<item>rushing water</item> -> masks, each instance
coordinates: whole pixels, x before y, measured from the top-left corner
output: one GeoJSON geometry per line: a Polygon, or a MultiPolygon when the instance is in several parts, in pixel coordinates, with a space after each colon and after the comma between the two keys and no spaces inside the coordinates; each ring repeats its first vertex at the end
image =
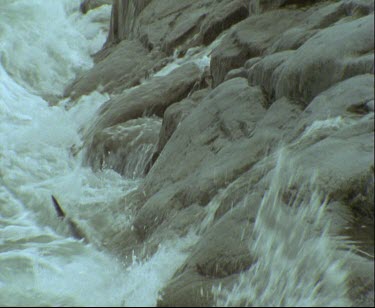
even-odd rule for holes
{"type": "MultiPolygon", "coordinates": [[[[121,201],[125,195],[135,189],[141,180],[125,178],[108,168],[96,173],[82,165],[82,156],[72,156],[71,146],[81,144],[80,128],[88,122],[102,103],[109,99],[108,95],[95,92],[81,98],[75,106],[67,111],[63,101],[55,106],[49,106],[47,97],[60,97],[65,86],[76,76],[93,65],[90,55],[99,49],[105,40],[109,22],[110,6],[103,6],[84,15],[79,14],[79,0],[2,0],[0,4],[0,306],[152,306],[156,304],[158,294],[187,256],[186,249],[196,243],[198,237],[193,235],[164,242],[149,260],[138,260],[135,255],[132,262],[126,264],[96,247],[102,239],[130,227],[132,223],[132,213],[126,211],[121,201]],[[74,218],[90,240],[90,244],[72,238],[66,224],[59,220],[51,203],[51,194],[57,197],[69,217],[74,218]]],[[[338,305],[347,304],[345,281],[347,275],[343,267],[345,257],[338,255],[335,240],[328,236],[327,221],[323,219],[324,203],[317,194],[304,202],[310,204],[292,204],[287,211],[280,206],[281,170],[286,169],[282,150],[276,163],[274,180],[261,205],[254,229],[254,240],[249,243],[249,252],[257,257],[257,263],[241,275],[233,290],[222,290],[219,285],[213,289],[218,305],[338,305]],[[312,217],[317,219],[309,225],[305,225],[312,217]]],[[[184,59],[177,59],[155,75],[165,75],[188,59],[193,61],[203,68],[209,64],[209,53],[218,41],[208,48],[191,50],[184,59]]],[[[212,222],[219,194],[207,205],[207,215],[199,229],[203,233],[212,222]]],[[[316,123],[301,138],[306,138],[319,129],[322,124],[316,123]]],[[[336,119],[333,126],[338,127],[343,123],[336,119]]]]}
{"type": "Polygon", "coordinates": [[[93,243],[109,230],[115,232],[130,225],[132,219],[131,214],[112,206],[138,185],[137,180],[126,179],[111,170],[95,173],[84,167],[80,156],[73,157],[70,150],[73,144],[81,144],[79,132],[81,126],[89,120],[97,109],[109,97],[96,92],[82,98],[78,106],[67,111],[61,106],[50,107],[43,97],[61,95],[64,88],[78,73],[89,68],[93,65],[90,55],[99,49],[105,41],[111,8],[105,5],[83,16],[78,11],[80,0],[31,1],[27,0],[0,0],[0,306],[7,306],[66,306],[73,305],[88,306],[155,305],[158,292],[186,257],[182,250],[190,241],[184,241],[165,243],[153,257],[144,263],[133,258],[132,264],[123,264],[110,255],[97,250],[94,246],[72,238],[66,225],[58,219],[51,202],[51,194],[56,196],[69,216],[74,218],[93,243]]]}

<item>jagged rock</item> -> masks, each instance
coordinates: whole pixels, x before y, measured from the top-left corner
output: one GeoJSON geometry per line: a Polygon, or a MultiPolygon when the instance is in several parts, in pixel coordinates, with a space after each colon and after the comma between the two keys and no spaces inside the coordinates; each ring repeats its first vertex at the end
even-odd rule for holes
{"type": "Polygon", "coordinates": [[[144,187],[146,195],[151,197],[142,208],[136,218],[135,225],[142,237],[146,236],[166,218],[173,208],[183,208],[195,202],[205,206],[218,189],[249,168],[261,154],[261,144],[252,144],[250,137],[257,121],[264,116],[265,110],[263,106],[264,98],[260,90],[249,86],[245,78],[237,78],[230,80],[210,93],[180,124],[164,148],[156,162],[145,179],[144,187]],[[235,161],[229,157],[236,157],[235,161]]]}
{"type": "Polygon", "coordinates": [[[373,155],[374,147],[373,143],[374,133],[373,112],[361,113],[354,113],[347,110],[352,106],[366,103],[374,97],[373,86],[374,76],[369,74],[352,77],[333,86],[316,97],[306,109],[295,124],[295,128],[285,140],[290,144],[288,148],[292,151],[296,165],[304,167],[300,170],[302,179],[298,179],[299,183],[312,177],[317,173],[316,184],[330,199],[338,201],[350,208],[356,216],[360,216],[362,220],[373,219],[374,214],[373,191],[373,155]]]}
{"type": "MultiPolygon", "coordinates": [[[[248,204],[236,207],[225,215],[210,228],[208,232],[203,235],[182,267],[181,271],[185,271],[187,268],[191,267],[201,275],[206,277],[219,278],[225,277],[248,269],[253,264],[254,260],[249,251],[249,240],[251,237],[253,226],[260,203],[248,204]]],[[[177,272],[177,275],[181,273],[177,272]]]]}
{"type": "Polygon", "coordinates": [[[211,0],[198,1],[192,0],[182,1],[160,0],[156,1],[148,0],[136,1],[132,0],[124,1],[116,0],[113,6],[111,29],[107,44],[125,39],[140,39],[146,47],[150,50],[158,46],[168,53],[174,48],[181,44],[185,44],[189,47],[197,46],[202,43],[207,44],[211,42],[224,30],[248,16],[248,9],[246,1],[240,0],[223,0],[225,1],[211,0]]]}
{"type": "Polygon", "coordinates": [[[288,50],[276,53],[266,56],[250,67],[247,77],[250,84],[255,86],[257,85],[261,86],[267,97],[271,104],[274,101],[275,97],[273,86],[272,86],[275,81],[272,78],[274,77],[273,74],[277,67],[279,66],[296,52],[292,50],[288,50]]]}
{"type": "Polygon", "coordinates": [[[65,92],[65,96],[70,96],[71,99],[75,100],[81,96],[88,94],[95,90],[98,90],[103,93],[119,93],[125,89],[139,84],[141,79],[145,77],[146,73],[154,66],[155,61],[159,60],[164,55],[157,52],[149,54],[139,41],[124,41],[116,46],[109,55],[100,61],[91,69],[75,80],[73,84],[66,88],[65,92]]]}
{"type": "Polygon", "coordinates": [[[130,39],[133,31],[136,19],[140,13],[152,0],[113,0],[110,29],[106,44],[107,46],[112,44],[116,44],[125,39],[130,39]]]}
{"type": "Polygon", "coordinates": [[[320,31],[312,37],[304,44],[286,61],[279,66],[273,73],[275,97],[278,98],[285,96],[301,100],[304,104],[308,104],[315,96],[337,82],[359,74],[372,73],[374,69],[374,58],[373,53],[374,39],[373,32],[374,20],[373,16],[369,15],[350,22],[341,23],[320,31]],[[320,46],[324,46],[323,50],[320,46]]]}
{"type": "MultiPolygon", "coordinates": [[[[102,140],[103,130],[112,126],[145,116],[149,116],[154,115],[162,117],[166,108],[172,104],[179,101],[187,95],[200,77],[201,73],[198,67],[194,64],[186,64],[176,69],[168,75],[164,77],[154,78],[150,83],[144,84],[130,91],[126,91],[122,94],[104,103],[98,112],[96,119],[85,132],[85,142],[87,155],[85,159],[97,165],[102,154],[101,145],[98,149],[95,139],[102,140]],[[99,150],[98,154],[95,150],[99,150]]],[[[106,136],[108,132],[103,133],[106,136]]]]}
{"type": "Polygon", "coordinates": [[[215,87],[224,81],[226,75],[230,70],[241,67],[250,58],[262,56],[266,50],[281,34],[294,25],[302,18],[303,13],[298,11],[284,10],[270,11],[262,15],[254,15],[237,24],[232,31],[223,39],[218,47],[214,49],[211,59],[211,72],[213,79],[213,87],[215,87]]]}
{"type": "MultiPolygon", "coordinates": [[[[229,70],[241,67],[248,59],[291,49],[297,49],[316,33],[319,29],[327,27],[344,18],[350,13],[346,8],[345,3],[340,2],[336,3],[328,3],[319,1],[313,3],[312,7],[291,9],[287,8],[268,11],[260,15],[253,15],[236,25],[232,31],[224,38],[220,44],[213,52],[211,60],[211,69],[214,87],[221,83],[224,79],[229,70]]],[[[315,37],[320,37],[320,34],[316,34],[315,37]]],[[[348,37],[342,41],[350,39],[348,37]]]]}
{"type": "Polygon", "coordinates": [[[221,284],[227,285],[236,278],[236,274],[248,269],[252,265],[255,260],[251,255],[248,246],[249,240],[259,204],[253,204],[246,207],[238,207],[221,218],[200,240],[194,247],[192,252],[186,261],[176,273],[171,281],[162,291],[162,299],[158,304],[162,306],[176,306],[185,305],[192,302],[186,298],[186,294],[196,294],[195,298],[193,303],[197,306],[213,305],[213,298],[210,287],[221,284]]]}
{"type": "Polygon", "coordinates": [[[239,22],[244,19],[249,15],[247,1],[239,0],[233,1],[218,1],[213,8],[213,12],[209,13],[207,18],[203,21],[201,27],[200,32],[202,36],[202,40],[203,44],[207,45],[213,41],[218,35],[231,26],[239,22]]]}
{"type": "MultiPolygon", "coordinates": [[[[315,122],[330,119],[338,119],[337,125],[333,125],[334,131],[340,128],[340,119],[344,120],[344,118],[352,117],[350,110],[352,106],[364,105],[373,99],[374,95],[373,89],[374,77],[372,74],[366,74],[364,75],[359,75],[340,82],[332,86],[328,89],[317,96],[313,100],[305,110],[296,124],[295,128],[288,141],[292,140],[303,134],[306,128],[310,126],[315,122]]],[[[327,137],[332,131],[327,128],[320,131],[327,137]]],[[[372,110],[368,110],[369,113],[372,110]]]]}
{"type": "Polygon", "coordinates": [[[209,90],[208,89],[204,89],[194,93],[191,97],[185,99],[168,107],[164,113],[162,127],[160,131],[159,144],[158,142],[157,152],[160,153],[176,129],[180,122],[190,114],[193,108],[208,94],[209,90]]]}
{"type": "Polygon", "coordinates": [[[90,150],[87,154],[87,160],[94,170],[106,168],[110,168],[127,177],[132,178],[137,178],[143,176],[147,165],[156,147],[158,141],[158,137],[161,125],[161,120],[156,118],[138,118],[106,128],[94,135],[90,150]]]}

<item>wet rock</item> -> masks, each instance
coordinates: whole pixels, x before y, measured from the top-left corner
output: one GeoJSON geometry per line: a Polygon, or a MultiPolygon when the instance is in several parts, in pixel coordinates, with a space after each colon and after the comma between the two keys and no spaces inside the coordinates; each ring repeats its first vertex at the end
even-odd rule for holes
{"type": "Polygon", "coordinates": [[[256,216],[257,210],[260,203],[254,204],[247,204],[243,206],[236,207],[225,215],[211,227],[209,231],[205,234],[195,246],[192,252],[183,267],[183,271],[190,267],[195,269],[200,275],[215,278],[222,278],[248,269],[254,263],[254,259],[250,254],[248,246],[256,216]]]}
{"type": "Polygon", "coordinates": [[[85,137],[86,143],[90,144],[92,137],[97,133],[108,127],[147,115],[148,116],[154,115],[162,117],[166,108],[172,104],[181,100],[188,94],[194,85],[199,79],[201,74],[200,70],[195,64],[191,63],[182,66],[176,69],[167,76],[155,78],[151,81],[136,88],[126,91],[103,104],[98,112],[96,120],[89,129],[85,137]]]}
{"type": "Polygon", "coordinates": [[[266,56],[260,60],[255,63],[248,71],[247,77],[250,84],[255,86],[257,85],[261,86],[267,97],[270,105],[275,99],[275,94],[273,84],[275,83],[273,74],[276,69],[279,66],[296,52],[292,50],[287,50],[285,51],[276,53],[266,56]]]}
{"type": "Polygon", "coordinates": [[[337,82],[359,74],[372,73],[374,68],[373,51],[374,40],[373,33],[373,25],[374,21],[373,16],[366,16],[353,21],[335,25],[326,29],[320,31],[312,37],[304,44],[286,61],[276,69],[274,73],[275,87],[275,97],[278,98],[285,96],[301,100],[304,104],[308,104],[315,96],[337,82]],[[325,45],[324,49],[318,47],[325,45]]]}
{"type": "Polygon", "coordinates": [[[110,29],[106,44],[108,46],[112,44],[116,44],[125,39],[131,39],[131,35],[134,29],[136,19],[141,12],[152,0],[113,0],[113,4],[112,8],[110,29]]]}
{"type": "Polygon", "coordinates": [[[372,307],[374,302],[374,270],[374,262],[358,257],[354,257],[351,261],[351,274],[348,280],[349,292],[349,296],[353,303],[353,306],[360,307],[372,307]]]}
{"type": "Polygon", "coordinates": [[[202,40],[203,44],[207,45],[211,43],[218,35],[228,28],[244,19],[249,15],[248,8],[246,1],[240,0],[234,1],[218,1],[214,7],[213,12],[209,14],[202,24],[200,31],[202,36],[202,40]]]}
{"type": "MultiPolygon", "coordinates": [[[[151,162],[145,167],[143,163],[137,174],[147,173],[143,182],[122,205],[131,209],[134,216],[133,228],[124,228],[112,235],[105,246],[129,259],[134,250],[138,256],[152,255],[165,240],[186,235],[192,230],[198,230],[199,240],[186,251],[188,257],[165,287],[158,302],[160,306],[211,306],[215,304],[212,292],[212,286],[232,287],[240,274],[249,269],[255,261],[247,248],[253,237],[253,226],[258,208],[275,175],[279,148],[284,148],[294,167],[281,169],[280,207],[286,207],[298,198],[312,195],[312,188],[306,184],[314,177],[316,186],[328,201],[326,215],[332,218],[334,234],[342,234],[346,223],[373,222],[374,212],[373,140],[374,136],[373,51],[373,2],[366,0],[321,1],[218,0],[186,1],[163,0],[118,1],[113,6],[110,36],[105,49],[96,56],[97,63],[93,69],[79,79],[68,91],[74,98],[88,93],[102,84],[101,90],[117,94],[102,106],[84,136],[89,164],[96,169],[108,166],[127,176],[133,176],[127,169],[129,154],[146,144],[157,146],[154,155],[143,151],[151,162]],[[193,52],[187,48],[210,43],[225,30],[229,29],[211,55],[212,89],[196,65],[188,64],[163,77],[152,77],[154,73],[174,58],[168,56],[177,46],[180,57],[193,52]],[[130,90],[126,90],[148,76],[150,80],[130,90]],[[145,119],[145,115],[163,118],[161,127],[160,120],[145,119]]],[[[358,270],[349,265],[349,297],[358,305],[367,305],[373,297],[373,280],[364,274],[371,266],[367,265],[358,270]]],[[[360,240],[358,233],[350,239],[360,240]]]]}
{"type": "MultiPolygon", "coordinates": [[[[213,77],[213,85],[214,87],[221,83],[229,70],[241,67],[248,59],[291,49],[295,50],[299,48],[314,35],[321,38],[322,34],[316,34],[319,29],[325,28],[331,26],[335,23],[350,22],[352,19],[347,20],[349,12],[344,3],[340,2],[336,3],[319,2],[311,3],[306,8],[298,6],[266,11],[259,15],[253,15],[241,22],[237,24],[234,28],[213,52],[211,60],[211,70],[213,77]]],[[[362,74],[366,69],[368,64],[369,58],[361,58],[361,63],[352,63],[353,69],[360,71],[362,66],[362,74]]],[[[366,30],[362,29],[357,31],[363,31],[358,36],[365,35],[370,40],[368,46],[372,44],[368,34],[363,33],[369,30],[370,25],[366,30]]],[[[350,40],[350,33],[345,37],[341,36],[343,42],[350,40]]],[[[327,37],[327,43],[334,45],[333,40],[327,37]]],[[[317,45],[326,43],[313,43],[317,51],[317,45]]],[[[312,45],[307,44],[306,48],[313,49],[312,45]]],[[[302,48],[299,53],[306,55],[302,48]]],[[[362,55],[367,52],[359,52],[358,56],[362,55]]],[[[297,61],[293,60],[294,65],[298,66],[297,61]]],[[[346,31],[343,27],[341,31],[346,31]]],[[[281,6],[277,3],[276,7],[281,6]]],[[[352,27],[348,25],[347,28],[352,27]]]]}
{"type": "Polygon", "coordinates": [[[137,1],[132,0],[126,1],[116,0],[113,5],[111,29],[107,44],[115,42],[116,43],[124,39],[138,39],[142,41],[145,47],[150,50],[158,46],[168,53],[172,52],[172,48],[182,45],[193,47],[202,43],[207,44],[211,42],[224,30],[248,16],[248,9],[246,1],[240,0],[227,0],[221,1],[215,0],[193,1],[195,0],[181,1],[160,0],[156,1],[147,0],[137,1]]]}
{"type": "Polygon", "coordinates": [[[247,78],[247,70],[244,68],[237,68],[239,69],[234,69],[230,71],[229,71],[225,77],[225,81],[231,79],[239,77],[246,78],[247,78]]]}
{"type": "Polygon", "coordinates": [[[373,99],[374,95],[373,89],[374,77],[372,74],[365,74],[356,76],[337,83],[314,98],[307,108],[306,108],[296,124],[294,131],[290,135],[289,141],[295,139],[303,134],[308,127],[312,126],[315,121],[316,127],[319,128],[319,123],[322,126],[320,130],[316,130],[316,138],[324,138],[324,136],[329,136],[331,133],[336,132],[348,122],[352,118],[357,116],[350,111],[352,106],[364,105],[373,99]]]}
{"type": "Polygon", "coordinates": [[[211,292],[212,286],[225,285],[229,284],[236,279],[236,274],[249,268],[253,264],[254,260],[249,251],[248,246],[249,238],[251,238],[252,228],[255,221],[256,212],[259,204],[254,204],[248,207],[238,207],[220,219],[200,240],[194,247],[192,252],[186,261],[176,273],[171,281],[162,291],[162,299],[158,304],[162,306],[179,305],[193,302],[186,297],[187,294],[195,294],[194,303],[195,306],[213,305],[213,296],[211,292]]]}
{"type": "Polygon", "coordinates": [[[161,120],[156,118],[138,118],[106,128],[94,135],[89,152],[87,152],[87,161],[94,170],[100,170],[106,168],[112,169],[129,178],[138,178],[143,176],[146,168],[157,145],[161,124],[161,120]]]}
{"type": "Polygon", "coordinates": [[[241,67],[250,58],[262,56],[268,47],[284,32],[298,22],[304,13],[298,11],[282,10],[268,12],[262,15],[254,15],[237,24],[232,31],[225,37],[217,48],[213,51],[211,59],[211,72],[213,79],[213,87],[215,87],[224,81],[226,75],[230,70],[241,67]]]}
{"type": "Polygon", "coordinates": [[[81,3],[80,8],[81,12],[84,14],[91,10],[99,7],[103,5],[112,5],[112,0],[85,0],[81,3]]]}
{"type": "Polygon", "coordinates": [[[150,53],[144,48],[140,42],[136,41],[123,41],[122,43],[114,47],[110,54],[105,57],[100,61],[91,69],[86,72],[65,89],[65,96],[70,96],[71,99],[75,100],[82,96],[90,93],[95,90],[102,92],[113,93],[119,93],[128,88],[139,84],[141,79],[145,77],[146,72],[154,66],[154,62],[164,56],[158,53],[150,53]]]}
{"type": "Polygon", "coordinates": [[[303,27],[294,27],[281,34],[279,38],[275,42],[267,51],[268,54],[272,54],[281,51],[296,50],[301,46],[311,37],[319,30],[314,29],[308,30],[303,27]]]}
{"type": "Polygon", "coordinates": [[[249,139],[257,121],[264,116],[265,110],[263,106],[264,98],[260,90],[249,86],[245,78],[236,78],[225,82],[226,86],[219,87],[213,91],[181,122],[164,148],[145,180],[144,186],[146,194],[151,197],[145,204],[137,216],[135,224],[142,236],[146,236],[166,218],[173,208],[178,209],[183,208],[193,203],[197,203],[203,205],[207,204],[218,189],[249,168],[261,153],[261,147],[251,143],[249,139]],[[236,157],[235,161],[229,157],[236,157]]]}
{"type": "Polygon", "coordinates": [[[181,121],[188,116],[191,112],[199,103],[209,91],[208,89],[204,89],[194,93],[191,97],[185,99],[168,107],[164,113],[162,127],[160,131],[160,136],[157,151],[160,154],[166,144],[181,121]]]}

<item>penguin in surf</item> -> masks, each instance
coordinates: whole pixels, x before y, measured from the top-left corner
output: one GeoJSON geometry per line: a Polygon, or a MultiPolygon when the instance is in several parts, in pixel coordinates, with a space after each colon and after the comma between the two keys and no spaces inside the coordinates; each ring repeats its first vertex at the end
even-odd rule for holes
{"type": "Polygon", "coordinates": [[[74,221],[68,217],[66,217],[66,215],[56,198],[52,195],[51,194],[52,201],[58,217],[62,220],[66,220],[69,226],[69,228],[73,237],[79,240],[83,239],[86,242],[88,242],[86,237],[84,233],[74,221]]]}

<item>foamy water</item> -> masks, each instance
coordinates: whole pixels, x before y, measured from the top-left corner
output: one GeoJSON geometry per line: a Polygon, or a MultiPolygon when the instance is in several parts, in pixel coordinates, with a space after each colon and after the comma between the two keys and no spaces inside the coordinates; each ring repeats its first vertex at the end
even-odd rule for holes
{"type": "Polygon", "coordinates": [[[90,55],[99,49],[105,41],[110,15],[110,6],[104,6],[85,15],[81,15],[78,10],[80,1],[62,0],[46,1],[12,0],[0,1],[0,306],[104,306],[155,305],[158,292],[186,257],[183,248],[191,244],[190,240],[166,243],[149,261],[133,260],[131,266],[96,248],[104,236],[131,226],[131,213],[127,213],[119,200],[138,185],[139,181],[126,179],[109,169],[94,174],[90,169],[82,167],[82,157],[72,155],[71,147],[81,145],[80,128],[91,119],[98,107],[109,98],[106,94],[95,92],[81,98],[80,102],[68,111],[61,106],[50,107],[42,97],[50,95],[61,95],[64,88],[75,76],[93,65],[90,55]],[[58,219],[51,202],[51,193],[57,197],[68,216],[78,223],[92,243],[86,244],[73,238],[66,224],[58,219]]]}

